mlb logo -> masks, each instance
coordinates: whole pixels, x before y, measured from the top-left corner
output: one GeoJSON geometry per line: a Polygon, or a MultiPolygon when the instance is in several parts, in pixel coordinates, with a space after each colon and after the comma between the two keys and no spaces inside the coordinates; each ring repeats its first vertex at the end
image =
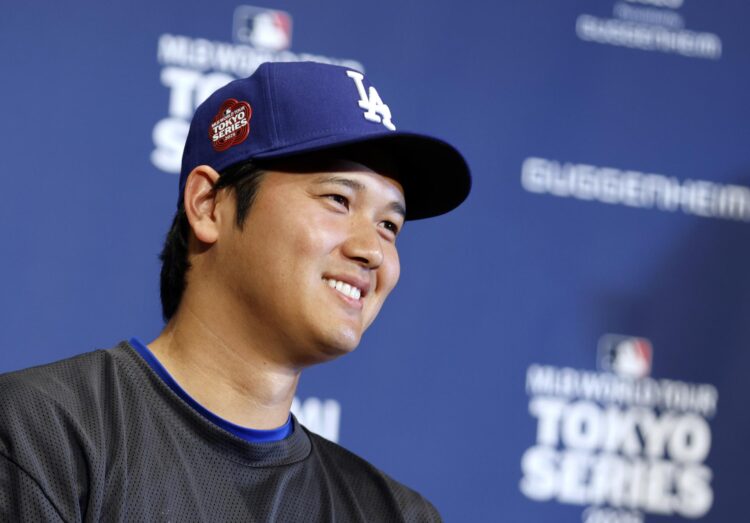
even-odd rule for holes
{"type": "Polygon", "coordinates": [[[274,10],[250,6],[239,6],[234,10],[233,37],[236,42],[271,51],[281,51],[287,49],[291,46],[291,38],[292,20],[290,15],[284,11],[274,10]]]}
{"type": "Polygon", "coordinates": [[[650,341],[644,338],[612,334],[606,334],[599,339],[598,350],[599,369],[609,372],[612,372],[622,377],[629,378],[643,378],[651,374],[652,362],[652,346],[650,341]]]}

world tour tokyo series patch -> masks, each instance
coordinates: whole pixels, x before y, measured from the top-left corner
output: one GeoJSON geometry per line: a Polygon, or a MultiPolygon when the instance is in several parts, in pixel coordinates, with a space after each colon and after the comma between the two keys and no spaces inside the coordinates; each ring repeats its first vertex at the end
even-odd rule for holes
{"type": "Polygon", "coordinates": [[[213,149],[219,152],[224,151],[235,145],[241,143],[248,137],[250,128],[249,123],[252,114],[252,110],[250,106],[247,102],[229,98],[219,108],[209,128],[209,136],[212,142],[213,149]]]}

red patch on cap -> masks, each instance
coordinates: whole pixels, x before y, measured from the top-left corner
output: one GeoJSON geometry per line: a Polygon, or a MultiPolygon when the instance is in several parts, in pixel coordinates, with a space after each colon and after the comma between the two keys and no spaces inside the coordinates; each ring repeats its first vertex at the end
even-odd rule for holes
{"type": "Polygon", "coordinates": [[[208,133],[212,143],[213,148],[218,152],[224,151],[235,145],[241,143],[248,137],[250,128],[249,124],[252,113],[250,105],[246,102],[230,98],[221,105],[209,127],[208,133]]]}

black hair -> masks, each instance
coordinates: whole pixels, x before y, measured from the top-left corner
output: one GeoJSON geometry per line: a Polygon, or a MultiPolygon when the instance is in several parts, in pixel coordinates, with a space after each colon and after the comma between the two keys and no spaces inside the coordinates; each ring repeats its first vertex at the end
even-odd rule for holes
{"type": "MultiPolygon", "coordinates": [[[[160,257],[162,264],[160,276],[160,291],[162,306],[162,313],[165,323],[170,320],[179,307],[186,285],[186,276],[190,266],[188,258],[188,248],[191,229],[182,201],[181,201],[165,239],[164,245],[160,257]]],[[[224,189],[229,189],[234,192],[236,203],[236,226],[242,229],[248,212],[254,200],[264,171],[252,162],[243,162],[229,167],[221,172],[219,178],[212,188],[214,192],[224,189]]]]}

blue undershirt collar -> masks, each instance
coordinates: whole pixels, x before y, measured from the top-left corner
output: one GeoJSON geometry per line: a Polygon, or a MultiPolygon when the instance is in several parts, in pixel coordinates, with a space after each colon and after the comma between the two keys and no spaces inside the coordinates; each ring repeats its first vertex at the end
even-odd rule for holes
{"type": "Polygon", "coordinates": [[[291,415],[283,426],[269,430],[254,429],[237,425],[216,415],[201,405],[188,394],[174,379],[144,343],[134,336],[129,342],[137,352],[170,389],[191,406],[195,410],[208,420],[236,436],[249,442],[256,443],[270,442],[283,440],[292,433],[293,429],[291,415]]]}

